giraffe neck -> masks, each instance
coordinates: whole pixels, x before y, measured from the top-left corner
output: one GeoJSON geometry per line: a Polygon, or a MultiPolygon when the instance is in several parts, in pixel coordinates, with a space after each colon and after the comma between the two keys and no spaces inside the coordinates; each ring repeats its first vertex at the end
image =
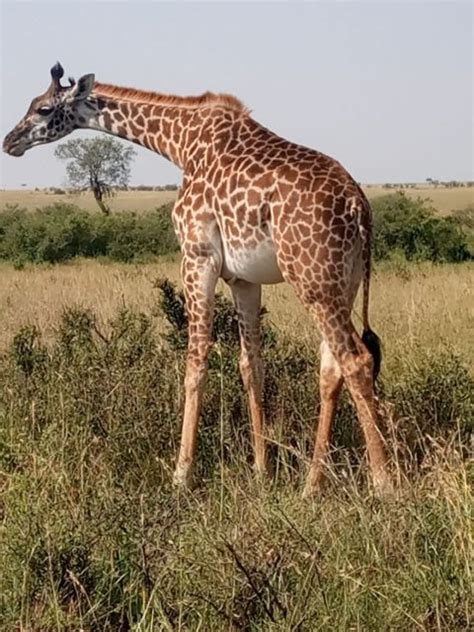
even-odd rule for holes
{"type": "Polygon", "coordinates": [[[133,142],[161,154],[183,170],[188,160],[188,153],[184,136],[180,113],[177,109],[164,108],[157,105],[145,104],[99,97],[96,100],[96,112],[88,121],[87,127],[108,133],[133,142]]]}
{"type": "Polygon", "coordinates": [[[104,84],[96,84],[92,97],[85,105],[88,114],[84,117],[85,127],[109,133],[141,145],[162,155],[187,172],[192,171],[200,161],[212,140],[212,121],[219,117],[219,129],[231,125],[236,116],[246,112],[241,103],[234,98],[227,95],[215,95],[207,93],[199,97],[176,97],[124,89],[104,84]]]}

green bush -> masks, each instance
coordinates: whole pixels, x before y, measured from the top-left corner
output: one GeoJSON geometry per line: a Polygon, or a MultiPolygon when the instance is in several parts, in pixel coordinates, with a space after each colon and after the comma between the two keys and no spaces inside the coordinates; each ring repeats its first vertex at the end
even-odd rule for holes
{"type": "Polygon", "coordinates": [[[73,205],[59,203],[30,212],[16,207],[9,207],[0,213],[0,259],[13,261],[20,265],[29,262],[38,263],[42,262],[55,263],[63,262],[78,257],[107,257],[121,261],[131,261],[176,251],[178,247],[171,221],[169,204],[150,212],[138,214],[131,212],[125,212],[108,217],[84,211],[73,205]]]}
{"type": "Polygon", "coordinates": [[[457,220],[451,217],[440,217],[436,215],[434,209],[427,205],[427,201],[420,198],[414,200],[410,198],[403,192],[396,193],[376,198],[371,202],[374,216],[374,254],[376,259],[385,259],[390,257],[394,251],[403,252],[407,260],[429,260],[435,262],[458,262],[467,260],[471,258],[468,246],[468,239],[464,229],[457,220]]]}
{"type": "Polygon", "coordinates": [[[457,209],[452,212],[452,220],[456,223],[467,236],[468,247],[471,259],[474,259],[474,203],[472,203],[466,207],[461,209],[457,209]]]}
{"type": "Polygon", "coordinates": [[[127,262],[152,256],[162,255],[177,251],[178,246],[171,219],[171,212],[172,204],[166,204],[155,211],[138,214],[130,213],[122,213],[112,216],[111,234],[107,249],[107,255],[112,259],[127,262]]]}
{"type": "MultiPolygon", "coordinates": [[[[137,261],[177,251],[178,246],[171,219],[171,203],[152,211],[140,213],[128,212],[117,213],[109,217],[84,211],[74,205],[57,203],[32,212],[16,207],[8,207],[0,213],[0,260],[13,261],[19,269],[26,263],[58,263],[77,257],[108,257],[113,260],[128,262],[137,261]]],[[[451,217],[438,217],[423,199],[413,200],[401,192],[376,198],[372,203],[374,214],[374,254],[376,259],[400,258],[400,254],[406,260],[428,260],[436,262],[458,262],[472,258],[474,252],[472,222],[472,208],[456,211],[451,217]]]]}

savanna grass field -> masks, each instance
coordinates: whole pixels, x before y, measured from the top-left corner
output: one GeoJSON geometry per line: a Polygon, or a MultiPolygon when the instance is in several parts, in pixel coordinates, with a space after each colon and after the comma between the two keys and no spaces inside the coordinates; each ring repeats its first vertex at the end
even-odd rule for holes
{"type": "MultiPolygon", "coordinates": [[[[472,187],[407,189],[402,195],[373,185],[365,189],[379,215],[378,234],[371,292],[371,321],[383,343],[384,361],[378,387],[380,423],[390,454],[398,493],[385,501],[374,496],[368,477],[365,451],[353,407],[344,395],[336,422],[324,493],[308,502],[300,497],[312,449],[319,404],[318,383],[319,332],[288,286],[265,286],[262,317],[268,442],[274,475],[271,483],[253,477],[247,406],[239,375],[237,326],[226,286],[219,286],[209,377],[200,430],[194,491],[180,494],[170,484],[180,436],[187,321],[179,284],[179,256],[166,223],[174,192],[123,192],[111,201],[111,218],[102,218],[88,196],[55,195],[42,191],[2,191],[0,201],[0,478],[1,491],[0,630],[42,632],[56,630],[84,631],[357,630],[469,630],[473,627],[471,514],[472,510],[473,330],[472,187]],[[415,214],[410,202],[426,197],[434,220],[415,214]],[[422,217],[428,238],[403,230],[414,217],[422,217]],[[389,223],[393,207],[408,219],[402,227],[389,223]],[[433,230],[446,230],[441,244],[434,243],[433,230]],[[145,244],[137,257],[134,244],[145,244]]],[[[355,322],[360,327],[360,304],[356,304],[355,322]]]]}

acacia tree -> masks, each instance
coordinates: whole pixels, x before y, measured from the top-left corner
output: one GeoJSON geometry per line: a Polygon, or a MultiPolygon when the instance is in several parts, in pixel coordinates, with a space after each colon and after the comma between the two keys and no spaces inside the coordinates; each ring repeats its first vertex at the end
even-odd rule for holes
{"type": "Polygon", "coordinates": [[[67,162],[66,169],[68,180],[71,186],[78,189],[91,189],[101,211],[108,215],[111,211],[104,199],[114,194],[116,188],[125,186],[129,183],[131,163],[136,153],[132,147],[127,146],[113,138],[101,136],[90,139],[73,139],[59,145],[55,151],[55,156],[59,159],[67,162]]]}

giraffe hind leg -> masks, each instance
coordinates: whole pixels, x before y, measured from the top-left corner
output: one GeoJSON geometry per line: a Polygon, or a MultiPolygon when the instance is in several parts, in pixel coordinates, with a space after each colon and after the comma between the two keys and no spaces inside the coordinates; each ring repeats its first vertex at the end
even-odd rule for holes
{"type": "MultiPolygon", "coordinates": [[[[349,311],[344,303],[333,301],[330,305],[317,304],[311,305],[311,311],[315,316],[322,334],[333,356],[340,368],[342,376],[356,408],[358,419],[363,432],[367,448],[370,469],[374,486],[377,492],[381,494],[392,492],[392,484],[388,469],[388,460],[383,439],[377,425],[377,414],[374,390],[374,359],[351,322],[349,311]]],[[[308,482],[308,491],[312,489],[311,470],[308,482]]],[[[331,412],[333,420],[335,410],[331,412]]]]}
{"type": "Polygon", "coordinates": [[[320,391],[320,411],[315,440],[314,452],[303,494],[304,497],[310,497],[321,489],[325,476],[326,460],[329,449],[329,445],[333,423],[337,412],[337,406],[343,383],[343,378],[341,370],[330,350],[327,343],[324,339],[321,344],[320,391]]]}

